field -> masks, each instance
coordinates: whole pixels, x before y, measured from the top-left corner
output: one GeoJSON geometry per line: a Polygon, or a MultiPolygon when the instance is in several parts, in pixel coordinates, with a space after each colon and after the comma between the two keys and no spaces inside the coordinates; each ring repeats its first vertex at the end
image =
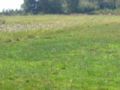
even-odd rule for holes
{"type": "Polygon", "coordinates": [[[42,16],[14,16],[8,17],[3,15],[0,20],[0,90],[120,90],[120,16],[110,16],[100,15],[96,16],[96,15],[91,16],[85,15],[69,15],[71,16],[63,15],[46,15],[42,16]]]}

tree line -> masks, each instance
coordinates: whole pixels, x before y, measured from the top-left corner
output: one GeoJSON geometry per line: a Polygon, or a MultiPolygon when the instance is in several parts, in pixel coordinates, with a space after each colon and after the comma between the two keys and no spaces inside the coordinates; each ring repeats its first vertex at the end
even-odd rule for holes
{"type": "Polygon", "coordinates": [[[98,10],[110,9],[112,10],[120,8],[120,0],[24,0],[24,5],[23,3],[22,7],[25,13],[30,13],[34,14],[43,13],[56,13],[60,14],[61,13],[89,13],[93,11],[98,10]]]}
{"type": "Polygon", "coordinates": [[[90,14],[96,11],[103,10],[112,10],[110,11],[119,10],[120,12],[119,8],[120,10],[120,0],[24,0],[24,2],[21,7],[23,9],[21,10],[10,10],[6,11],[8,10],[2,12],[2,14],[10,15],[19,14],[64,14],[79,13],[86,13],[90,14]]]}

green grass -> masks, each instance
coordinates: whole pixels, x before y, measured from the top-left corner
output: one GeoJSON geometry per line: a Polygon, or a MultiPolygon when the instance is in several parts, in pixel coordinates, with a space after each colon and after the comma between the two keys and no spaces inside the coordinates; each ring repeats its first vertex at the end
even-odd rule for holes
{"type": "Polygon", "coordinates": [[[47,15],[43,16],[26,16],[4,17],[1,18],[6,21],[0,33],[0,90],[120,90],[120,31],[120,16],[95,16],[79,15],[75,16],[53,15],[47,15]],[[14,27],[19,24],[22,28],[23,26],[22,31],[18,30],[21,28],[14,27]],[[39,24],[45,26],[41,28],[40,26],[36,27],[39,24]],[[27,27],[24,25],[32,26],[32,28],[27,27]]]}

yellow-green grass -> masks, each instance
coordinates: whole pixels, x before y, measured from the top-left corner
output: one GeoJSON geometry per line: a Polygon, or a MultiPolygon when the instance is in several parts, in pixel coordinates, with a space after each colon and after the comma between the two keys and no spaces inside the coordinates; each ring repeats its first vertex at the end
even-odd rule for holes
{"type": "Polygon", "coordinates": [[[4,16],[0,18],[6,22],[0,26],[2,26],[0,33],[0,90],[119,90],[120,88],[120,29],[120,16],[105,16],[101,15],[97,16],[79,15],[73,15],[69,16],[65,15],[46,15],[42,16],[22,16],[6,17],[4,16]]]}

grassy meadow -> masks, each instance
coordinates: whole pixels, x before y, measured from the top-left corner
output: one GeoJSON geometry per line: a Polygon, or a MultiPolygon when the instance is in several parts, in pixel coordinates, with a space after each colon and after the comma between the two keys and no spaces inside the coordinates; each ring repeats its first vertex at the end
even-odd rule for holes
{"type": "Polygon", "coordinates": [[[63,15],[46,15],[42,16],[10,16],[12,17],[2,16],[0,18],[0,90],[120,90],[120,16],[95,15],[91,16],[85,15],[69,15],[71,16],[63,15]]]}

